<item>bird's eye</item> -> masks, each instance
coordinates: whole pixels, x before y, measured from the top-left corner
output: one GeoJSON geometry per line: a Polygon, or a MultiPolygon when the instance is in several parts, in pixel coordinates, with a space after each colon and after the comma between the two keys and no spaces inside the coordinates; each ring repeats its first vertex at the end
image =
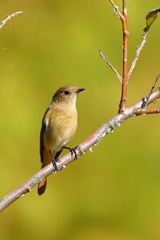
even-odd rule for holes
{"type": "Polygon", "coordinates": [[[69,91],[64,91],[64,95],[69,95],[69,91]]]}

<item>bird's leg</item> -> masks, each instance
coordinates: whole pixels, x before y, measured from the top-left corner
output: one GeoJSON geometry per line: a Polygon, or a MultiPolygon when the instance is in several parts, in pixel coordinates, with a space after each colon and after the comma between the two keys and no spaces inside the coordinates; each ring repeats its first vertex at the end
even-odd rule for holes
{"type": "Polygon", "coordinates": [[[65,147],[61,147],[64,149],[66,149],[70,150],[71,156],[73,156],[74,154],[76,160],[78,158],[76,153],[76,149],[78,146],[74,147],[76,148],[65,147]]]}
{"type": "Polygon", "coordinates": [[[52,163],[54,167],[56,172],[58,172],[59,171],[57,166],[57,162],[56,159],[52,158],[52,163]]]}
{"type": "Polygon", "coordinates": [[[58,151],[53,159],[52,156],[50,149],[49,152],[50,154],[52,159],[52,163],[54,167],[56,172],[58,172],[59,171],[57,166],[57,162],[59,162],[59,159],[58,158],[63,150],[63,149],[59,151],[58,151]]]}
{"type": "Polygon", "coordinates": [[[58,158],[63,150],[62,148],[61,150],[57,152],[54,158],[56,161],[57,162],[59,162],[59,159],[58,158]]]}

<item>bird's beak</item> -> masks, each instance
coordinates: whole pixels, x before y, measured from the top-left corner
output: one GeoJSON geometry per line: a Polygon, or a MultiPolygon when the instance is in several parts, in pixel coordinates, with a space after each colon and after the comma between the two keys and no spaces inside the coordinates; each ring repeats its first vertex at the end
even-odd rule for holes
{"type": "Polygon", "coordinates": [[[77,93],[84,91],[86,89],[79,89],[78,88],[77,93]]]}

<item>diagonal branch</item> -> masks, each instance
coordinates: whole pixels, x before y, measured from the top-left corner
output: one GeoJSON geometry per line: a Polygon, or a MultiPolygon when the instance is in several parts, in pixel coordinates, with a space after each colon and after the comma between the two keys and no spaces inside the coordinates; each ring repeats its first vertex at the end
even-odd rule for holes
{"type": "Polygon", "coordinates": [[[13,17],[19,14],[24,13],[23,11],[20,11],[16,12],[12,14],[7,16],[7,18],[1,21],[0,28],[1,28],[5,25],[7,21],[11,19],[11,17],[13,17]]]}
{"type": "MultiPolygon", "coordinates": [[[[96,145],[101,141],[104,136],[111,132],[117,127],[118,127],[126,120],[133,116],[136,116],[137,112],[137,108],[141,110],[142,103],[143,105],[143,101],[144,97],[142,99],[130,107],[125,109],[123,113],[120,113],[108,121],[103,124],[88,138],[76,148],[76,153],[79,158],[82,155],[87,151],[92,149],[92,147],[96,145]]],[[[23,184],[0,200],[0,213],[12,203],[21,197],[25,194],[31,191],[34,187],[36,185],[44,178],[51,174],[55,171],[55,169],[52,163],[51,163],[39,171],[33,176],[30,178],[24,183],[23,184]]],[[[70,153],[68,153],[57,162],[58,169],[60,170],[64,168],[69,164],[74,161],[74,157],[72,157],[70,153]]],[[[147,102],[147,105],[158,100],[160,97],[160,88],[157,88],[150,96],[147,102]]]]}
{"type": "Polygon", "coordinates": [[[122,78],[118,72],[117,71],[112,65],[109,61],[107,57],[104,56],[101,50],[99,50],[100,56],[101,57],[106,61],[108,65],[113,71],[116,75],[117,77],[120,81],[121,82],[122,82],[122,78]]]}
{"type": "Polygon", "coordinates": [[[143,34],[142,40],[140,46],[138,47],[137,48],[135,57],[132,63],[131,62],[131,66],[128,72],[128,80],[133,70],[134,69],[140,54],[140,53],[146,42],[147,33],[149,32],[147,32],[143,34]]]}
{"type": "Polygon", "coordinates": [[[121,19],[122,19],[122,15],[119,10],[117,4],[116,6],[113,0],[109,0],[114,9],[115,15],[117,16],[121,19]]]}
{"type": "Polygon", "coordinates": [[[147,103],[152,93],[155,88],[156,84],[158,81],[160,77],[160,75],[158,75],[151,89],[149,94],[145,100],[143,105],[142,103],[142,107],[140,108],[145,108],[147,105],[147,103]]]}

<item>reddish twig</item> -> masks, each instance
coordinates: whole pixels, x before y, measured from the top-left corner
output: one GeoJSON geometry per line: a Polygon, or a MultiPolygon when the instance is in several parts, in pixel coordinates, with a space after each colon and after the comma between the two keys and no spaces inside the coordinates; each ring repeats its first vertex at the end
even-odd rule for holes
{"type": "Polygon", "coordinates": [[[160,113],[160,109],[139,109],[136,111],[136,115],[144,115],[151,114],[160,113]]]}
{"type": "MultiPolygon", "coordinates": [[[[78,148],[76,148],[76,155],[79,157],[88,150],[92,150],[92,147],[98,144],[106,134],[113,131],[115,128],[120,126],[124,121],[133,116],[135,116],[141,107],[143,103],[143,99],[139,101],[132,106],[124,110],[123,113],[120,113],[108,121],[106,122],[87,139],[81,144],[80,144],[78,148]]],[[[36,185],[44,178],[49,175],[52,174],[55,169],[52,163],[42,169],[20,186],[16,189],[0,200],[0,212],[1,212],[12,203],[16,200],[21,197],[25,194],[31,191],[34,187],[36,185]]],[[[63,169],[64,168],[70,163],[74,161],[74,157],[69,153],[68,154],[61,158],[57,164],[59,170],[63,169]]],[[[160,98],[160,88],[158,88],[151,94],[149,99],[147,103],[147,105],[155,101],[160,98]]]]}
{"type": "MultiPolygon", "coordinates": [[[[119,112],[123,112],[126,107],[127,96],[127,92],[128,80],[133,70],[134,69],[140,54],[140,53],[146,42],[147,33],[148,33],[150,25],[149,26],[146,31],[144,27],[144,30],[142,40],[140,46],[138,47],[137,48],[135,57],[128,71],[128,39],[129,35],[127,23],[127,13],[126,0],[122,0],[122,15],[119,11],[118,8],[112,0],[109,0],[113,7],[116,14],[115,15],[119,16],[122,22],[123,32],[123,68],[122,85],[121,98],[119,108],[119,112]]],[[[159,7],[157,10],[155,9],[148,14],[149,15],[149,17],[154,10],[155,14],[160,11],[159,7]]],[[[112,70],[114,69],[113,65],[112,67],[111,66],[112,70]]],[[[148,21],[147,24],[149,24],[148,21]]]]}
{"type": "Polygon", "coordinates": [[[123,112],[126,107],[127,95],[128,76],[127,73],[128,75],[128,39],[129,35],[127,21],[127,15],[126,0],[123,0],[122,15],[121,22],[122,20],[123,34],[123,68],[122,85],[121,98],[119,108],[119,112],[123,112]]]}
{"type": "Polygon", "coordinates": [[[122,15],[119,11],[118,8],[113,1],[114,0],[109,0],[113,7],[114,7],[115,15],[116,15],[120,18],[122,22],[123,34],[123,68],[122,85],[121,98],[119,106],[119,112],[123,112],[126,107],[127,96],[127,92],[128,76],[128,38],[129,36],[127,20],[127,15],[126,0],[122,0],[122,15]]]}

